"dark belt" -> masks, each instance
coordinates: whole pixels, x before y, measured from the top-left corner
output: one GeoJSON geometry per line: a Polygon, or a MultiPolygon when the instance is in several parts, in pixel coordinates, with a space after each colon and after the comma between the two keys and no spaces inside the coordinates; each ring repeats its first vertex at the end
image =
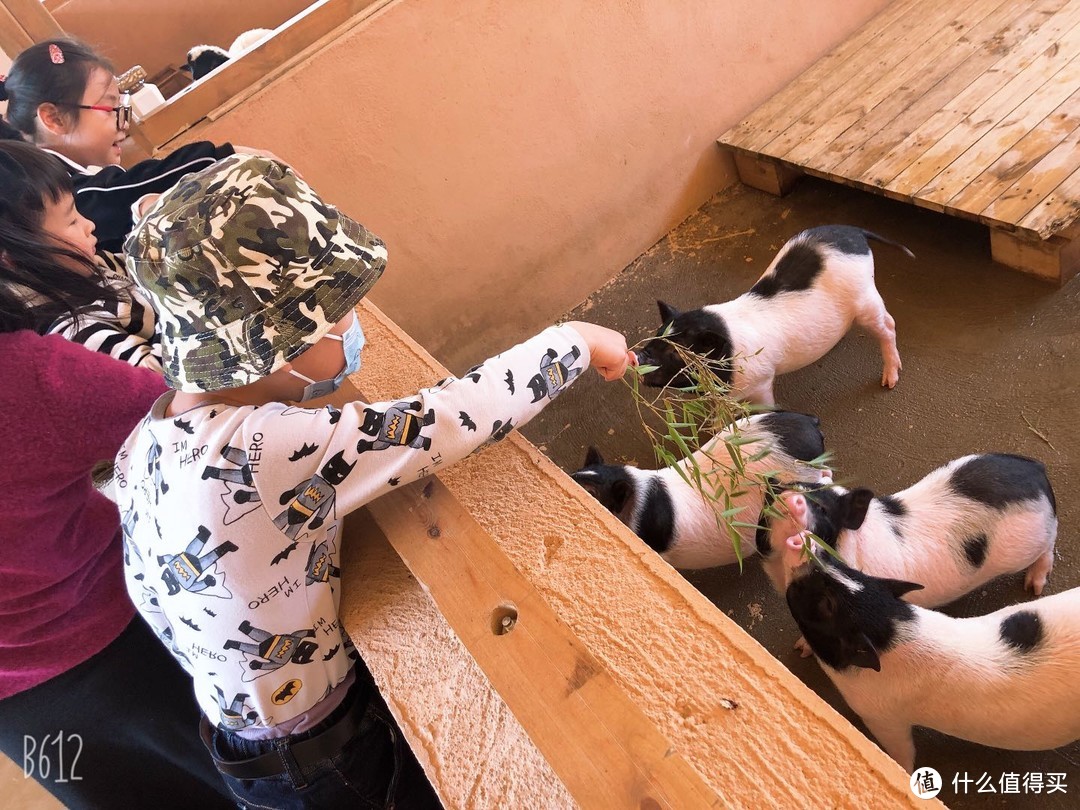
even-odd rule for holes
{"type": "MultiPolygon", "coordinates": [[[[278,775],[289,772],[289,757],[297,768],[306,768],[335,755],[355,736],[366,708],[367,701],[350,693],[344,700],[352,700],[352,706],[336,721],[313,736],[295,743],[284,742],[273,751],[243,760],[230,761],[219,759],[213,745],[213,733],[215,728],[203,714],[200,723],[200,734],[220,773],[239,779],[259,779],[278,775]]],[[[272,739],[264,741],[277,744],[278,740],[272,739]]]]}

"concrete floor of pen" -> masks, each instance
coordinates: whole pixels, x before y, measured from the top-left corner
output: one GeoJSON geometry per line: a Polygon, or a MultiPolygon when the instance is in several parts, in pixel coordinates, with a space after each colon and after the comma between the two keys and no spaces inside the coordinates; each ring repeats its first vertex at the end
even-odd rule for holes
{"type": "MultiPolygon", "coordinates": [[[[1045,461],[1060,508],[1057,556],[1047,595],[1080,585],[1080,277],[1060,288],[992,263],[985,227],[826,182],[805,177],[787,197],[777,198],[737,184],[722,192],[565,317],[596,322],[621,330],[632,344],[658,327],[657,298],[683,309],[730,300],[748,289],[790,236],[807,227],[838,223],[858,225],[905,244],[917,255],[913,261],[887,245],[874,245],[877,286],[896,321],[903,371],[894,391],[880,388],[881,358],[876,341],[856,327],[823,360],[776,381],[778,406],[819,416],[837,478],[888,493],[899,491],[950,459],[977,451],[1013,452],[1045,461]]],[[[946,784],[939,797],[952,808],[1075,808],[1080,791],[1080,742],[1049,752],[1015,752],[993,749],[916,729],[917,763],[938,769],[946,784]],[[1046,793],[1050,773],[1063,773],[1067,792],[1046,793]],[[1018,773],[1020,794],[1003,793],[1002,774],[1018,773]],[[1043,793],[1024,792],[1024,777],[1042,773],[1043,793]],[[987,791],[985,773],[996,792],[987,791]]],[[[590,444],[598,447],[609,462],[656,466],[627,389],[589,374],[522,431],[568,473],[578,469],[590,444]]],[[[801,659],[792,647],[799,634],[782,598],[773,592],[756,559],[750,558],[741,574],[737,566],[684,572],[688,580],[840,712],[862,728],[813,659],[801,659]]],[[[1020,575],[1003,578],[944,609],[953,616],[980,615],[1029,598],[1020,575]]]]}

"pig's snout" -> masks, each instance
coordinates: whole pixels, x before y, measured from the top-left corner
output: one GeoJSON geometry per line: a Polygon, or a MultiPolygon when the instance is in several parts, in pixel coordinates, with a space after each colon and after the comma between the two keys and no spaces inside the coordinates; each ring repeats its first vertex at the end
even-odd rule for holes
{"type": "Polygon", "coordinates": [[[779,515],[772,518],[769,524],[770,538],[775,546],[785,543],[787,539],[797,535],[809,528],[807,524],[808,509],[805,497],[799,493],[787,491],[778,496],[775,502],[775,508],[779,515]]]}
{"type": "Polygon", "coordinates": [[[789,517],[802,528],[806,528],[807,523],[806,519],[808,510],[807,504],[805,496],[797,492],[786,492],[781,496],[780,500],[789,517]]]}
{"type": "Polygon", "coordinates": [[[806,550],[815,548],[807,532],[801,532],[786,539],[783,550],[785,568],[793,575],[797,574],[795,570],[807,563],[806,550]]]}

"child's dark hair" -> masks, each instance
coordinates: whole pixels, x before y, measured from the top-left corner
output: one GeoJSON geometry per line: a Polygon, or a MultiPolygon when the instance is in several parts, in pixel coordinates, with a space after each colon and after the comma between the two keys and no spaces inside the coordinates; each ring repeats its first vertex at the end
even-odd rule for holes
{"type": "Polygon", "coordinates": [[[82,253],[62,247],[50,240],[42,228],[46,202],[59,203],[65,195],[73,193],[72,181],[60,159],[28,143],[4,140],[0,144],[0,333],[29,328],[44,334],[58,317],[68,316],[77,321],[79,312],[95,302],[118,302],[121,294],[107,286],[98,267],[82,253]],[[75,270],[80,267],[86,276],[75,270]]]}
{"type": "Polygon", "coordinates": [[[40,42],[24,50],[14,59],[7,77],[0,85],[0,100],[8,100],[6,119],[16,130],[32,138],[36,132],[36,120],[38,107],[45,102],[54,104],[66,113],[77,117],[82,98],[94,68],[102,68],[112,75],[115,71],[110,63],[86,44],[70,38],[56,38],[40,42]],[[62,60],[58,63],[55,55],[58,51],[62,60]]]}

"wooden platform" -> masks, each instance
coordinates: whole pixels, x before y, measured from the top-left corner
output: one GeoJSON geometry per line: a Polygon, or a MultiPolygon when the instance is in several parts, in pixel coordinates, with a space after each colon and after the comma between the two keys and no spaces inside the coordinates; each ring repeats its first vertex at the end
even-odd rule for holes
{"type": "Polygon", "coordinates": [[[1080,192],[1080,0],[897,0],[857,33],[824,57],[718,140],[721,146],[732,150],[743,182],[782,195],[803,172],[989,225],[994,260],[1063,284],[1080,270],[1080,192]]]}

